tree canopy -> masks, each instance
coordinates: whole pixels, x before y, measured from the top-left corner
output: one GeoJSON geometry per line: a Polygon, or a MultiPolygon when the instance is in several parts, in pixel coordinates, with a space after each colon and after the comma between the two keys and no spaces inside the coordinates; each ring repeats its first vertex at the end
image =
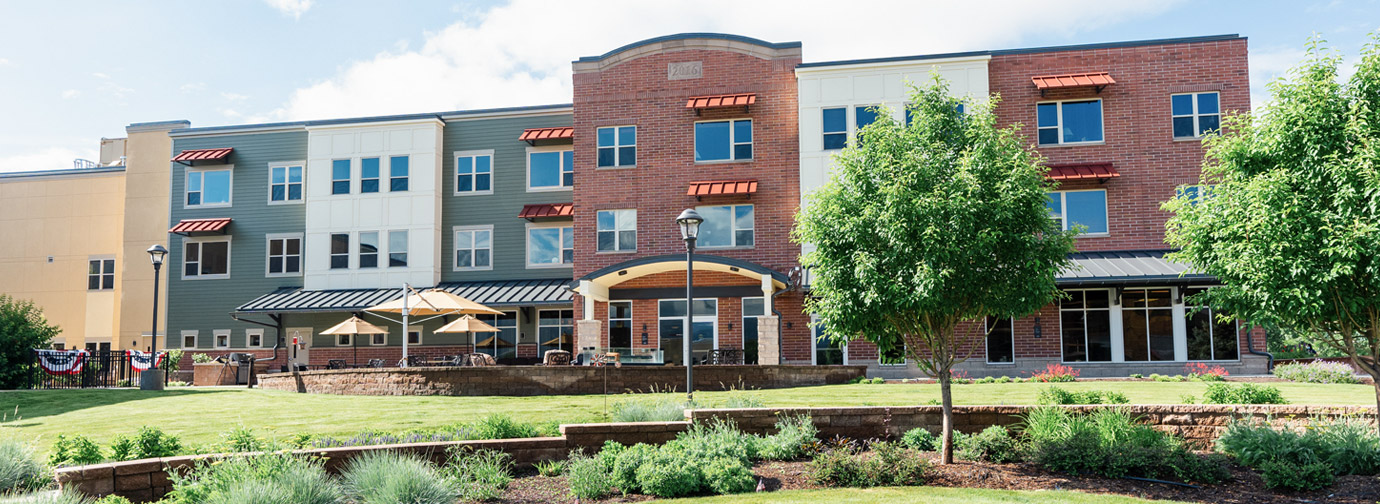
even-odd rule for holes
{"type": "Polygon", "coordinates": [[[18,299],[0,293],[0,389],[13,389],[25,386],[30,367],[32,350],[50,347],[52,340],[61,332],[58,328],[49,324],[42,314],[41,310],[30,301],[18,299]]]}

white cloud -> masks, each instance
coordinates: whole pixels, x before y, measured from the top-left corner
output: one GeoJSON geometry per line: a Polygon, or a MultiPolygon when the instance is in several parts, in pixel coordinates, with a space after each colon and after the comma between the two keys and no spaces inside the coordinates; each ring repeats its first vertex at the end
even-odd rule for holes
{"type": "Polygon", "coordinates": [[[99,72],[95,72],[91,74],[92,76],[100,79],[107,80],[111,77],[107,74],[99,72]]]}
{"type": "Polygon", "coordinates": [[[269,6],[279,11],[284,15],[291,16],[295,19],[300,19],[301,15],[308,11],[312,6],[315,0],[264,0],[269,6]]]}
{"type": "Polygon", "coordinates": [[[81,94],[79,90],[73,89],[67,89],[62,92],[61,95],[63,99],[72,99],[77,97],[81,94]]]}
{"type": "Polygon", "coordinates": [[[240,94],[227,92],[222,92],[221,95],[224,99],[231,101],[240,101],[245,100],[249,96],[240,94]]]}
{"type": "Polygon", "coordinates": [[[206,90],[207,86],[206,82],[197,82],[193,83],[187,83],[183,84],[179,87],[179,91],[185,94],[198,93],[206,90]]]}
{"type": "Polygon", "coordinates": [[[239,119],[243,117],[243,114],[233,109],[225,108],[216,109],[220,114],[228,119],[239,119]]]}
{"type": "Polygon", "coordinates": [[[100,151],[92,149],[76,149],[57,147],[51,147],[34,152],[0,157],[0,172],[36,171],[43,170],[65,169],[73,167],[73,160],[78,158],[96,160],[100,151]]]}
{"type": "Polygon", "coordinates": [[[885,5],[860,5],[845,11],[801,8],[797,1],[681,0],[655,2],[622,0],[601,3],[598,9],[579,1],[515,0],[509,4],[462,16],[462,20],[426,36],[419,49],[393,48],[368,60],[349,63],[335,76],[294,91],[283,107],[250,120],[310,119],[569,102],[571,98],[571,61],[579,56],[597,55],[633,41],[672,33],[712,31],[744,35],[775,42],[802,41],[806,61],[875,57],[1011,47],[1030,34],[1062,34],[1071,38],[1079,32],[1162,12],[1182,2],[1112,2],[1078,0],[1053,4],[1015,0],[996,2],[896,2],[885,5]]]}
{"type": "Polygon", "coordinates": [[[0,66],[5,66],[10,64],[10,60],[6,58],[0,58],[0,66]]]}
{"type": "Polygon", "coordinates": [[[1248,63],[1250,72],[1251,104],[1253,109],[1258,108],[1270,98],[1270,93],[1266,87],[1267,83],[1277,78],[1285,76],[1289,70],[1300,63],[1305,58],[1305,51],[1300,48],[1278,47],[1270,48],[1252,48],[1248,55],[1248,63]]]}

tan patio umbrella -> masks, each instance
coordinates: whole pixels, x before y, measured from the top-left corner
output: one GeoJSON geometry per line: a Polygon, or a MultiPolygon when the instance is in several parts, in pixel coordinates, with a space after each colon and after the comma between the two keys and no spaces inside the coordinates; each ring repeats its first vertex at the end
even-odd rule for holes
{"type": "MultiPolygon", "coordinates": [[[[409,317],[414,315],[425,316],[458,315],[491,314],[497,315],[501,312],[449,292],[437,289],[430,289],[405,295],[402,299],[387,302],[365,309],[370,312],[401,313],[404,332],[402,350],[404,362],[408,357],[408,340],[406,336],[409,323],[409,317]]],[[[410,287],[405,286],[404,292],[412,291],[410,287]]]]}
{"type": "Polygon", "coordinates": [[[570,342],[570,335],[563,333],[557,337],[553,338],[542,343],[543,346],[556,346],[558,347],[567,343],[570,342]]]}
{"type": "Polygon", "coordinates": [[[499,329],[491,325],[481,321],[470,315],[465,315],[452,322],[432,332],[441,333],[467,333],[471,339],[472,344],[474,341],[474,332],[499,332],[499,329]]]}
{"type": "Polygon", "coordinates": [[[351,346],[355,348],[353,357],[354,365],[358,366],[357,359],[357,353],[356,336],[363,334],[387,334],[388,331],[363,320],[356,316],[352,316],[351,318],[324,331],[320,334],[329,335],[352,335],[351,346]]]}

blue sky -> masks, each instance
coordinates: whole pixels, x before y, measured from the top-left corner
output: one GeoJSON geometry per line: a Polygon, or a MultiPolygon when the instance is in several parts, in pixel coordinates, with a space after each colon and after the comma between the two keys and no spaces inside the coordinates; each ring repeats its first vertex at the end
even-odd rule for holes
{"type": "Polygon", "coordinates": [[[95,159],[99,137],[123,137],[125,124],[184,118],[199,126],[570,102],[569,61],[651,36],[690,31],[728,32],[775,41],[803,41],[805,61],[812,61],[1234,33],[1250,37],[1253,104],[1267,98],[1263,84],[1300,60],[1305,39],[1318,32],[1349,58],[1354,58],[1370,32],[1380,29],[1380,0],[1211,2],[1070,0],[1066,1],[825,2],[774,0],[555,1],[551,0],[486,1],[244,0],[234,1],[0,1],[0,172],[68,168],[75,157],[95,159]]]}

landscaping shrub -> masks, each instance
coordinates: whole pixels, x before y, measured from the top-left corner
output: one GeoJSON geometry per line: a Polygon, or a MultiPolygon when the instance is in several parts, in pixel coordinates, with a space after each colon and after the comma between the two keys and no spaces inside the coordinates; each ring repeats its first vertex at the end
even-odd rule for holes
{"type": "Polygon", "coordinates": [[[1200,381],[1224,381],[1229,374],[1221,365],[1216,365],[1209,367],[1206,363],[1196,362],[1186,364],[1185,368],[1185,372],[1190,379],[1200,381]]]}
{"type": "Polygon", "coordinates": [[[96,464],[104,461],[105,457],[99,445],[82,435],[73,435],[69,437],[60,433],[50,450],[47,464],[53,467],[96,464]]]}
{"type": "Polygon", "coordinates": [[[956,456],[961,459],[999,463],[1015,462],[1020,460],[1020,444],[1005,427],[993,425],[988,427],[979,433],[970,435],[966,434],[956,433],[955,440],[956,456]]]}
{"type": "Polygon", "coordinates": [[[7,294],[0,294],[0,390],[28,388],[31,369],[29,363],[32,356],[31,349],[47,347],[62,330],[45,318],[41,309],[30,300],[15,298],[7,294]]]}
{"type": "Polygon", "coordinates": [[[934,451],[938,448],[940,444],[937,436],[926,429],[922,428],[915,428],[908,431],[902,436],[901,443],[907,447],[913,449],[920,451],[934,451]]]}
{"type": "Polygon", "coordinates": [[[433,465],[417,457],[394,452],[367,452],[350,460],[341,476],[344,492],[355,504],[453,504],[459,492],[456,484],[433,465]]]}
{"type": "Polygon", "coordinates": [[[640,443],[619,451],[611,473],[610,482],[624,494],[639,493],[643,490],[637,480],[636,474],[639,468],[657,453],[657,447],[640,443]]]}
{"type": "Polygon", "coordinates": [[[1242,465],[1264,471],[1267,462],[1301,469],[1317,463],[1327,464],[1334,474],[1380,475],[1380,435],[1366,423],[1359,420],[1349,418],[1330,420],[1313,419],[1305,429],[1274,428],[1262,422],[1232,422],[1218,439],[1215,446],[1216,450],[1234,458],[1242,465]]]}
{"type": "Polygon", "coordinates": [[[111,446],[111,459],[119,461],[135,460],[139,459],[168,457],[182,454],[183,446],[180,440],[177,436],[164,433],[157,427],[143,426],[133,438],[121,435],[116,437],[111,446]]]}
{"type": "Polygon", "coordinates": [[[173,488],[166,500],[175,504],[240,504],[247,503],[338,504],[343,502],[339,486],[326,475],[320,460],[281,453],[231,457],[219,461],[199,460],[190,470],[169,473],[173,488]]]}
{"type": "Polygon", "coordinates": [[[1335,481],[1335,476],[1332,467],[1328,464],[1320,462],[1302,465],[1284,461],[1266,461],[1260,467],[1266,488],[1275,488],[1298,491],[1308,491],[1321,489],[1331,486],[1335,481]]]}
{"type": "Polygon", "coordinates": [[[1073,405],[1096,404],[1124,404],[1129,403],[1129,399],[1122,393],[1115,391],[1089,390],[1081,391],[1069,391],[1057,386],[1050,386],[1039,390],[1037,397],[1037,404],[1044,405],[1073,405]]]}
{"type": "MultiPolygon", "coordinates": [[[[0,493],[0,504],[92,504],[92,501],[87,498],[79,492],[68,490],[55,493],[50,492],[21,494],[7,497],[0,493]]],[[[129,503],[126,499],[122,504],[129,503]]]]}
{"type": "Polygon", "coordinates": [[[1030,411],[1023,420],[1022,426],[1026,443],[1025,456],[1036,464],[1054,471],[1077,474],[1095,474],[1113,478],[1131,476],[1216,483],[1230,476],[1219,459],[1200,457],[1188,450],[1181,440],[1143,424],[1123,409],[1117,408],[1100,409],[1084,416],[1061,408],[1041,407],[1030,411]]]}
{"type": "Polygon", "coordinates": [[[794,460],[806,455],[807,447],[817,441],[818,430],[809,416],[805,415],[779,417],[775,425],[777,433],[763,438],[758,442],[757,456],[763,460],[794,460]]]}
{"type": "Polygon", "coordinates": [[[718,458],[711,461],[703,467],[703,475],[707,488],[716,494],[729,494],[749,492],[754,490],[756,486],[756,479],[750,467],[738,461],[726,458],[718,458]]]}
{"type": "Polygon", "coordinates": [[[214,358],[208,354],[204,353],[192,353],[192,359],[194,363],[209,363],[214,361],[214,358]]]}
{"type": "Polygon", "coordinates": [[[609,476],[610,470],[606,468],[605,462],[599,458],[586,456],[580,452],[571,452],[566,467],[567,480],[571,488],[572,494],[578,499],[598,500],[612,493],[612,489],[609,476]]]}
{"type": "Polygon", "coordinates": [[[633,398],[618,400],[612,405],[611,414],[612,422],[650,422],[685,421],[684,411],[687,405],[683,400],[670,396],[654,397],[633,398]]]}
{"type": "Polygon", "coordinates": [[[562,475],[566,471],[567,461],[553,460],[537,461],[534,466],[537,470],[539,475],[547,477],[554,477],[562,475]]]}
{"type": "Polygon", "coordinates": [[[462,499],[470,501],[486,501],[498,498],[507,487],[512,480],[511,471],[513,463],[509,454],[491,450],[472,450],[467,447],[452,447],[448,450],[449,460],[442,472],[458,486],[459,494],[462,499]]]}
{"type": "MultiPolygon", "coordinates": [[[[683,452],[663,448],[652,455],[637,468],[635,475],[637,484],[645,494],[666,498],[685,496],[698,493],[704,485],[704,476],[699,467],[701,461],[683,452]]],[[[711,463],[741,463],[730,458],[723,457],[714,459],[711,463]]]]}
{"type": "Polygon", "coordinates": [[[253,452],[266,451],[270,450],[270,443],[266,442],[264,438],[257,436],[249,427],[241,426],[220,434],[222,441],[220,447],[226,452],[253,452]]]}
{"type": "Polygon", "coordinates": [[[1036,372],[1030,377],[1031,381],[1050,383],[1053,382],[1071,382],[1075,381],[1079,375],[1079,370],[1073,368],[1065,365],[1050,363],[1044,371],[1036,372]]]}
{"type": "Polygon", "coordinates": [[[1204,393],[1203,404],[1288,404],[1279,389],[1273,386],[1250,383],[1233,384],[1221,383],[1210,383],[1204,393]]]}
{"type": "Polygon", "coordinates": [[[94,501],[92,504],[133,504],[131,501],[124,497],[111,494],[94,501]]]}
{"type": "Polygon", "coordinates": [[[1129,375],[1130,378],[1135,379],[1140,379],[1144,378],[1144,375],[1140,373],[1133,373],[1129,375]]]}
{"type": "Polygon", "coordinates": [[[915,485],[922,484],[930,463],[917,451],[896,443],[878,442],[871,444],[871,453],[852,447],[831,449],[819,454],[808,464],[807,473],[816,484],[834,487],[861,487],[915,485]]]}
{"type": "Polygon", "coordinates": [[[1164,375],[1153,374],[1149,377],[1157,382],[1183,382],[1188,381],[1188,377],[1181,375],[1166,376],[1164,375]]]}
{"type": "Polygon", "coordinates": [[[1281,379],[1297,382],[1333,384],[1354,384],[1359,383],[1355,370],[1350,364],[1340,362],[1315,361],[1305,364],[1294,363],[1278,365],[1272,371],[1273,375],[1281,379]]]}
{"type": "Polygon", "coordinates": [[[486,416],[474,425],[474,439],[509,439],[537,437],[537,430],[534,425],[515,421],[508,415],[498,413],[486,416]]]}
{"type": "Polygon", "coordinates": [[[44,465],[38,458],[33,449],[28,444],[14,439],[0,440],[0,494],[39,488],[46,480],[44,465]]]}

